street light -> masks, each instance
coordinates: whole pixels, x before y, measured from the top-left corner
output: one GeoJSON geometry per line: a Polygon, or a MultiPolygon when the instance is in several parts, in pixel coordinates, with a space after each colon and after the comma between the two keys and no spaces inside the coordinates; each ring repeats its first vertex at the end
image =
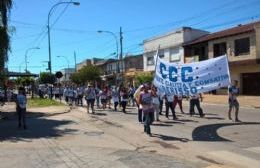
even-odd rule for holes
{"type": "Polygon", "coordinates": [[[60,2],[58,3],[57,3],[54,5],[52,7],[49,11],[48,16],[48,22],[47,26],[48,32],[48,40],[49,56],[49,60],[48,65],[50,73],[52,73],[51,60],[51,49],[50,34],[50,22],[49,24],[50,20],[50,17],[52,13],[53,9],[59,5],[64,4],[72,4],[76,6],[78,6],[81,4],[78,2],[60,2]]]}
{"type": "Polygon", "coordinates": [[[120,73],[119,61],[118,48],[118,40],[116,34],[110,31],[103,30],[99,30],[96,32],[101,33],[105,33],[109,34],[113,36],[116,42],[116,56],[118,60],[118,66],[117,64],[118,73],[120,73]]]}
{"type": "Polygon", "coordinates": [[[69,70],[69,61],[67,57],[65,56],[57,56],[58,58],[62,58],[61,57],[65,59],[66,59],[68,67],[68,72],[69,70]]]}
{"type": "MultiPolygon", "coordinates": [[[[21,68],[22,66],[25,62],[24,61],[20,63],[19,67],[19,71],[21,74],[21,68]]],[[[29,63],[28,61],[27,63],[29,63]]]]}
{"type": "Polygon", "coordinates": [[[96,32],[101,33],[106,33],[111,34],[114,38],[116,42],[116,55],[119,60],[118,53],[118,43],[117,36],[115,35],[116,34],[110,31],[107,31],[99,30],[96,32]]]}
{"type": "Polygon", "coordinates": [[[26,66],[25,69],[25,73],[27,73],[27,69],[28,57],[27,55],[30,50],[41,49],[38,47],[31,47],[33,48],[28,48],[25,53],[25,62],[26,66]]]}

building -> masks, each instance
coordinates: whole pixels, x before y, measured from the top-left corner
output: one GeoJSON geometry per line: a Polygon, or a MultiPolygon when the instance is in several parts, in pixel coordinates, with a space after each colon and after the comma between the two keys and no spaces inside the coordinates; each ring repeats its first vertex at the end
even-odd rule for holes
{"type": "Polygon", "coordinates": [[[135,85],[135,76],[142,72],[143,72],[143,55],[141,54],[139,55],[134,55],[126,56],[123,61],[124,61],[124,77],[123,77],[126,82],[127,85],[135,85]]]}
{"type": "Polygon", "coordinates": [[[75,74],[75,68],[65,68],[59,71],[62,72],[63,76],[64,77],[60,78],[60,82],[70,82],[71,78],[71,76],[74,72],[75,74]]]}
{"type": "Polygon", "coordinates": [[[199,58],[196,60],[203,60],[220,56],[225,54],[228,56],[231,78],[233,80],[238,80],[241,93],[245,95],[260,95],[260,21],[255,22],[243,25],[239,25],[235,27],[203,36],[191,42],[184,44],[185,52],[185,57],[190,59],[199,58]]]}
{"type": "Polygon", "coordinates": [[[103,59],[97,58],[93,58],[91,59],[86,59],[81,62],[77,64],[76,65],[77,71],[78,71],[84,67],[85,66],[92,64],[93,65],[99,62],[105,60],[103,59]]]}
{"type": "Polygon", "coordinates": [[[155,37],[144,41],[144,52],[143,59],[144,71],[154,71],[155,67],[155,64],[154,57],[159,46],[160,44],[160,49],[158,54],[160,58],[162,58],[170,62],[184,62],[184,53],[183,44],[189,41],[195,40],[199,37],[200,37],[210,33],[209,32],[188,27],[181,27],[183,28],[155,37]]]}

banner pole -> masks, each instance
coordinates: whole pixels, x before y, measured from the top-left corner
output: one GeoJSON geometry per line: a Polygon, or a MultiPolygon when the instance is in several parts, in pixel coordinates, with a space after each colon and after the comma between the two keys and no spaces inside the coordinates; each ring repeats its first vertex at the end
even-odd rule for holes
{"type": "Polygon", "coordinates": [[[159,45],[157,50],[156,57],[155,67],[154,72],[154,76],[155,78],[157,65],[159,55],[160,45],[159,45]]]}

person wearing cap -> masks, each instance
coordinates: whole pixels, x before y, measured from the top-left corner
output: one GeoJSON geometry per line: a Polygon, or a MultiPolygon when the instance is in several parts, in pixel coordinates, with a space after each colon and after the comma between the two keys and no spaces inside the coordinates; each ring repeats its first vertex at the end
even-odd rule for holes
{"type": "Polygon", "coordinates": [[[139,101],[139,102],[142,106],[143,113],[145,117],[144,128],[144,132],[145,132],[149,135],[151,136],[151,130],[150,126],[152,122],[153,118],[152,116],[153,116],[154,111],[152,103],[152,95],[150,91],[149,93],[149,87],[146,83],[144,86],[144,91],[140,94],[139,101]]]}
{"type": "Polygon", "coordinates": [[[92,84],[88,84],[88,87],[85,92],[86,97],[85,98],[87,102],[87,113],[89,113],[89,107],[91,107],[92,113],[93,114],[95,113],[94,109],[94,105],[96,96],[96,93],[94,87],[93,88],[92,84]]]}

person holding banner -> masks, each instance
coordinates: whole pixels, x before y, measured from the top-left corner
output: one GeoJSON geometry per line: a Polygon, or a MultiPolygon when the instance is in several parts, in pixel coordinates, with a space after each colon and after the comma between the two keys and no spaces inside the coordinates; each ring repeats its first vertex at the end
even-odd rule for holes
{"type": "Polygon", "coordinates": [[[201,93],[193,95],[190,97],[190,116],[194,115],[195,114],[194,107],[196,106],[198,110],[200,117],[204,117],[205,115],[203,112],[203,111],[200,105],[200,101],[199,98],[200,98],[202,103],[203,99],[201,93]]]}
{"type": "Polygon", "coordinates": [[[142,106],[143,113],[145,117],[144,128],[144,132],[145,132],[149,135],[151,136],[151,130],[150,126],[152,122],[153,118],[152,116],[153,116],[154,111],[152,103],[152,96],[151,92],[148,91],[149,87],[146,83],[144,86],[144,91],[140,94],[139,98],[139,102],[142,106]]]}
{"type": "Polygon", "coordinates": [[[173,116],[173,120],[177,120],[177,118],[175,114],[175,110],[173,106],[173,98],[174,96],[170,94],[166,95],[166,103],[165,101],[166,109],[166,118],[169,118],[169,110],[170,108],[173,116]]]}
{"type": "Polygon", "coordinates": [[[228,87],[229,98],[228,100],[229,104],[229,108],[228,115],[229,119],[232,120],[231,116],[231,112],[234,107],[235,109],[235,122],[241,122],[238,118],[239,107],[239,103],[237,99],[237,97],[239,94],[238,81],[236,80],[234,80],[232,85],[228,87]]]}
{"type": "Polygon", "coordinates": [[[139,88],[135,91],[134,96],[136,103],[136,104],[138,108],[138,121],[141,123],[145,120],[141,117],[143,117],[142,106],[139,101],[140,95],[143,91],[144,87],[142,84],[140,87],[139,85],[139,88]]]}

